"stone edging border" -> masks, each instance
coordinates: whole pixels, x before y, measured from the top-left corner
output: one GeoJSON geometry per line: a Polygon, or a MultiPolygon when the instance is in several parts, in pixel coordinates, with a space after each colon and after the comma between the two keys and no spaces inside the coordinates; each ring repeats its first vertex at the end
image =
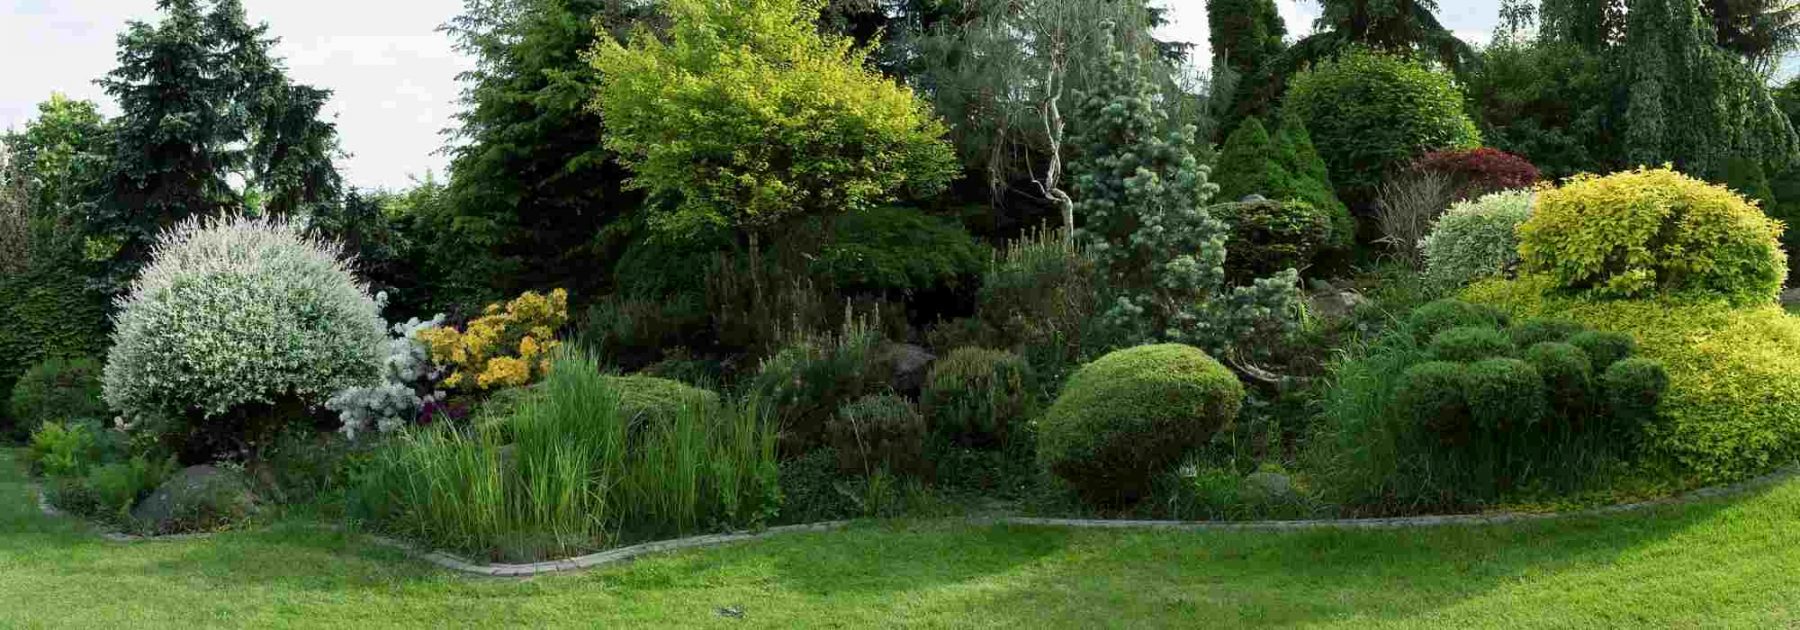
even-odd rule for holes
{"type": "MultiPolygon", "coordinates": [[[[1445,515],[1390,518],[1225,522],[1077,519],[1026,517],[1004,517],[989,519],[966,519],[972,523],[1020,526],[1098,529],[1138,529],[1192,531],[1267,531],[1407,529],[1452,526],[1512,524],[1609,515],[1692,503],[1708,499],[1740,495],[1800,476],[1800,464],[1735,484],[1702,488],[1661,499],[1564,512],[1445,515]]],[[[775,527],[756,532],[727,533],[651,542],[565,559],[526,564],[481,564],[444,551],[428,550],[400,541],[373,535],[362,536],[373,543],[403,551],[414,558],[445,569],[483,577],[514,578],[584,570],[628,561],[646,555],[742,542],[789,534],[833,531],[847,528],[853,521],[832,521],[809,524],[775,527]]],[[[145,537],[109,532],[101,536],[115,542],[191,540],[209,537],[211,533],[145,537]]],[[[65,515],[49,503],[41,487],[37,492],[40,510],[52,517],[65,515]]]]}

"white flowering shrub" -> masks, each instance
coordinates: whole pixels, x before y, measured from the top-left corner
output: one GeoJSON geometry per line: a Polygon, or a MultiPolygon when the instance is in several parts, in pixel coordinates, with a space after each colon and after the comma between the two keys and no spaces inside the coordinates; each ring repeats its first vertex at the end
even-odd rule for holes
{"type": "Polygon", "coordinates": [[[295,403],[312,408],[343,389],[380,383],[385,332],[378,305],[341,259],[339,246],[306,236],[299,226],[280,221],[227,217],[186,221],[165,232],[152,252],[152,260],[117,304],[115,331],[103,378],[105,401],[134,427],[149,421],[158,433],[205,431],[230,438],[258,420],[228,417],[237,409],[295,403]]]}
{"type": "Polygon", "coordinates": [[[430,363],[427,345],[416,337],[418,332],[443,325],[444,316],[440,314],[432,320],[423,321],[415,319],[392,326],[393,337],[385,343],[382,365],[382,380],[378,385],[347,388],[327,401],[326,408],[338,413],[343,425],[340,431],[348,438],[354,440],[361,433],[372,430],[388,433],[409,425],[427,401],[442,401],[444,392],[428,392],[421,395],[420,388],[428,385],[437,368],[430,363]]]}
{"type": "Polygon", "coordinates": [[[1528,190],[1513,190],[1494,193],[1454,205],[1442,216],[1421,244],[1426,263],[1427,277],[1434,285],[1444,288],[1460,287],[1480,279],[1506,275],[1520,263],[1517,230],[1531,215],[1535,194],[1528,190]]]}

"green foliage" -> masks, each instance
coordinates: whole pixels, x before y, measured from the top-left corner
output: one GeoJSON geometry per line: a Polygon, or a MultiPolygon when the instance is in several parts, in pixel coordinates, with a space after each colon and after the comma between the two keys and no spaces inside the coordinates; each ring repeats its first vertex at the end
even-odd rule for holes
{"type": "Polygon", "coordinates": [[[1252,75],[1287,48],[1284,40],[1286,33],[1285,23],[1272,0],[1206,0],[1206,12],[1211,44],[1214,54],[1214,67],[1227,67],[1242,77],[1252,75]]]}
{"type": "Polygon", "coordinates": [[[1464,111],[1462,94],[1449,75],[1408,59],[1354,47],[1293,77],[1283,110],[1302,119],[1317,144],[1339,193],[1351,201],[1367,201],[1390,170],[1430,150],[1478,147],[1481,135],[1464,111]]]}
{"type": "Polygon", "coordinates": [[[1518,350],[1505,333],[1491,326],[1479,327],[1460,327],[1446,330],[1432,337],[1428,350],[1433,358],[1440,361],[1468,363],[1494,358],[1513,357],[1518,350]]]}
{"type": "Polygon", "coordinates": [[[963,444],[976,445],[1005,444],[1011,432],[1025,426],[1037,407],[1038,393],[1035,375],[1026,359],[1011,352],[972,347],[957,348],[934,364],[921,393],[921,406],[934,431],[963,444]]]}
{"type": "Polygon", "coordinates": [[[80,226],[84,203],[107,167],[107,140],[110,130],[96,103],[86,100],[73,100],[60,93],[53,93],[49,100],[38,105],[36,117],[26,123],[21,131],[0,134],[0,141],[17,174],[27,185],[25,199],[32,214],[33,247],[64,254],[80,249],[80,226]]]}
{"type": "Polygon", "coordinates": [[[1614,104],[1613,94],[1616,68],[1608,56],[1564,42],[1549,40],[1500,42],[1484,51],[1483,63],[1468,76],[1468,92],[1486,144],[1526,158],[1551,179],[1566,177],[1582,172],[1613,171],[1624,159],[1610,127],[1614,104]]]}
{"type": "Polygon", "coordinates": [[[1226,268],[1228,278],[1245,281],[1286,271],[1308,269],[1320,253],[1332,246],[1334,232],[1331,217],[1306,202],[1295,200],[1282,202],[1266,200],[1215,205],[1208,210],[1231,227],[1226,268]]]}
{"type": "Polygon", "coordinates": [[[1661,362],[1645,358],[1632,358],[1615,363],[1600,374],[1599,385],[1605,394],[1607,403],[1615,421],[1621,429],[1634,429],[1651,425],[1657,421],[1656,412],[1671,386],[1670,375],[1661,362]]]}
{"type": "Polygon", "coordinates": [[[1604,177],[1576,176],[1559,189],[1541,192],[1532,218],[1519,228],[1521,257],[1527,270],[1549,274],[1565,288],[1607,298],[1647,297],[1664,293],[1721,296],[1737,304],[1759,304],[1773,301],[1789,271],[1779,249],[1780,226],[1733,192],[1662,168],[1623,172],[1604,177]]]}
{"type": "MultiPolygon", "coordinates": [[[[1571,320],[1555,318],[1533,318],[1518,323],[1509,329],[1508,333],[1518,347],[1530,348],[1541,343],[1557,343],[1568,342],[1578,335],[1591,332],[1588,327],[1571,320]]],[[[1592,357],[1584,351],[1584,357],[1592,357]]],[[[1630,352],[1631,348],[1627,346],[1626,353],[1630,352]]],[[[1599,369],[1604,369],[1605,365],[1599,365],[1599,369]]]]}
{"type": "Polygon", "coordinates": [[[1594,378],[1599,372],[1595,370],[1587,353],[1572,344],[1551,342],[1542,342],[1528,348],[1523,357],[1539,374],[1548,390],[1549,400],[1554,410],[1568,418],[1579,418],[1580,414],[1590,411],[1589,406],[1594,397],[1594,378]]]}
{"type": "Polygon", "coordinates": [[[708,413],[715,413],[721,402],[719,395],[713,392],[672,380],[647,376],[634,375],[630,376],[604,376],[601,383],[618,393],[619,412],[630,422],[665,422],[679,415],[684,409],[691,408],[708,413]]]}
{"type": "Polygon", "coordinates": [[[54,357],[34,366],[22,376],[12,390],[7,416],[12,420],[14,433],[27,437],[44,423],[54,421],[105,421],[108,417],[108,410],[101,399],[102,389],[100,379],[103,365],[95,359],[54,357]]]}
{"type": "MultiPolygon", "coordinates": [[[[1085,248],[1070,244],[1060,232],[1037,229],[1006,245],[995,257],[985,273],[978,298],[977,327],[983,328],[977,343],[991,347],[1013,349],[1025,354],[1033,366],[1059,376],[1073,369],[1088,349],[1103,345],[1098,339],[1105,336],[1095,329],[1103,282],[1096,261],[1085,248]]],[[[935,344],[943,351],[957,345],[935,344]]]]}
{"type": "Polygon", "coordinates": [[[102,459],[102,442],[95,424],[83,422],[47,422],[33,432],[26,456],[27,463],[45,476],[55,478],[76,478],[84,476],[90,468],[102,459]]]}
{"type": "Polygon", "coordinates": [[[888,387],[888,368],[880,357],[883,341],[880,335],[862,323],[852,321],[837,335],[802,336],[765,360],[750,386],[755,398],[770,406],[781,427],[784,453],[801,454],[825,441],[828,422],[844,405],[888,387]]]}
{"type": "Polygon", "coordinates": [[[1507,320],[1505,314],[1496,309],[1455,299],[1443,299],[1426,304],[1413,311],[1407,318],[1410,329],[1420,335],[1422,339],[1429,340],[1441,332],[1460,327],[1483,327],[1494,328],[1504,325],[1507,320]]]}
{"type": "Polygon", "coordinates": [[[906,193],[926,196],[941,190],[955,170],[955,155],[941,138],[946,128],[912,92],[867,67],[868,51],[853,49],[850,39],[817,32],[817,5],[796,0],[755,0],[729,3],[677,0],[659,7],[671,24],[665,39],[640,28],[626,45],[603,33],[591,57],[602,78],[596,102],[608,126],[605,143],[633,173],[632,186],[670,204],[650,206],[652,226],[675,233],[712,225],[762,234],[794,218],[865,211],[906,193]]]}
{"type": "Polygon", "coordinates": [[[871,476],[879,471],[911,476],[930,476],[930,465],[924,457],[924,446],[928,431],[926,419],[911,402],[897,395],[880,394],[862,397],[839,408],[827,427],[831,445],[838,457],[840,471],[871,476]]]}
{"type": "Polygon", "coordinates": [[[1129,503],[1143,496],[1152,480],[1177,464],[1186,453],[1199,446],[1236,418],[1246,396],[1242,385],[1231,372],[1197,348],[1175,344],[1134,347],[1109,354],[1074,373],[1047,414],[1039,422],[1039,463],[1080,491],[1088,500],[1101,504],[1129,503]]]}
{"type": "Polygon", "coordinates": [[[969,233],[953,220],[932,216],[913,208],[886,206],[863,212],[849,214],[832,221],[831,238],[810,264],[811,276],[825,280],[838,289],[855,292],[890,292],[901,294],[944,288],[956,288],[972,284],[981,272],[987,252],[969,233]]]}
{"type": "MultiPolygon", "coordinates": [[[[1641,356],[1662,362],[1670,384],[1658,412],[1658,420],[1647,428],[1646,444],[1656,453],[1673,459],[1679,469],[1705,482],[1739,479],[1790,461],[1800,450],[1800,320],[1775,306],[1735,307],[1719,300],[1699,301],[1675,299],[1590,301],[1553,294],[1554,281],[1533,275],[1514,281],[1492,281],[1475,285],[1463,294],[1468,299],[1500,306],[1519,316],[1553,316],[1579,321],[1598,330],[1634,336],[1641,356]]],[[[1606,369],[1602,354],[1586,347],[1597,369],[1606,369]]]]}
{"type": "Polygon", "coordinates": [[[97,356],[107,348],[108,310],[106,295],[89,289],[78,264],[64,259],[53,263],[34,266],[20,274],[0,275],[0,354],[9,358],[0,364],[0,392],[10,392],[14,383],[26,369],[51,357],[64,356],[97,356]]]}
{"type": "Polygon", "coordinates": [[[1402,374],[1393,395],[1397,407],[1405,411],[1415,425],[1426,429],[1448,441],[1467,444],[1472,430],[1468,397],[1468,369],[1462,364],[1443,361],[1431,361],[1411,366],[1402,374]]]}
{"type": "Polygon", "coordinates": [[[480,557],[502,560],[534,560],[585,552],[651,536],[677,535],[720,527],[752,526],[770,519],[779,505],[774,424],[755,405],[706,407],[685,404],[674,415],[632,417],[623,410],[620,380],[603,375],[593,360],[579,355],[562,356],[535,396],[523,398],[493,426],[469,428],[442,425],[417,431],[386,444],[356,481],[351,510],[378,529],[480,557]]]}
{"type": "Polygon", "coordinates": [[[1620,361],[1624,360],[1637,352],[1637,343],[1633,335],[1622,332],[1606,331],[1587,331],[1569,337],[1568,342],[1583,351],[1590,359],[1595,370],[1602,371],[1620,361]]]}
{"type": "Polygon", "coordinates": [[[92,470],[84,481],[92,496],[95,510],[85,515],[115,522],[129,522],[131,509],[161,485],[177,469],[174,459],[158,461],[139,455],[127,461],[100,466],[92,470]]]}
{"type": "Polygon", "coordinates": [[[1487,195],[1475,200],[1458,202],[1440,217],[1422,244],[1427,274],[1435,285],[1448,289],[1458,288],[1476,280],[1507,275],[1519,264],[1517,229],[1531,217],[1534,194],[1528,191],[1507,191],[1487,195]]]}
{"type": "Polygon", "coordinates": [[[1465,373],[1466,393],[1471,419],[1478,430],[1494,433],[1526,430],[1541,421],[1548,408],[1544,379],[1532,365],[1524,361],[1510,358],[1493,358],[1474,362],[1468,366],[1465,373]]]}
{"type": "Polygon", "coordinates": [[[1251,195],[1260,195],[1266,199],[1302,201],[1328,217],[1331,232],[1328,242],[1333,248],[1348,247],[1354,240],[1355,225],[1348,211],[1333,190],[1327,167],[1314,145],[1304,124],[1296,116],[1282,116],[1280,125],[1272,139],[1258,118],[1250,118],[1240,124],[1227,140],[1217,161],[1213,179],[1220,187],[1217,198],[1226,202],[1239,201],[1251,195]]]}

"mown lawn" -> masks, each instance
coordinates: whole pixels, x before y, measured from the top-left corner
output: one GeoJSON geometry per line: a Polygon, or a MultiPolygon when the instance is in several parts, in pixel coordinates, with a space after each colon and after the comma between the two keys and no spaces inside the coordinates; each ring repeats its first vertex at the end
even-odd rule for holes
{"type": "Polygon", "coordinates": [[[518,581],[469,578],[442,572],[350,536],[293,524],[193,541],[120,544],[105,542],[72,520],[45,518],[36,509],[12,451],[0,450],[0,627],[617,627],[644,626],[756,627],[1229,627],[1238,626],[1407,627],[1800,627],[1800,481],[1790,481],[1748,497],[1650,512],[1545,524],[1391,532],[1211,533],[1079,531],[923,522],[867,524],[842,532],[794,536],[718,549],[658,557],[591,573],[518,581]]]}

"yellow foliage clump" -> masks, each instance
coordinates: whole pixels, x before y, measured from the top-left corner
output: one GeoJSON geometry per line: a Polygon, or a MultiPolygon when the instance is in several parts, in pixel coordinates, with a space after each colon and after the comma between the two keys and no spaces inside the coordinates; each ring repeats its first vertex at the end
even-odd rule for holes
{"type": "Polygon", "coordinates": [[[491,389],[524,386],[544,376],[550,368],[550,353],[561,343],[554,339],[555,331],[568,322],[567,291],[558,289],[547,295],[528,292],[503,306],[499,304],[488,305],[483,316],[471,321],[461,330],[446,326],[419,331],[418,338],[426,344],[432,363],[451,369],[451,374],[442,383],[445,388],[468,391],[486,391],[491,389]]]}

